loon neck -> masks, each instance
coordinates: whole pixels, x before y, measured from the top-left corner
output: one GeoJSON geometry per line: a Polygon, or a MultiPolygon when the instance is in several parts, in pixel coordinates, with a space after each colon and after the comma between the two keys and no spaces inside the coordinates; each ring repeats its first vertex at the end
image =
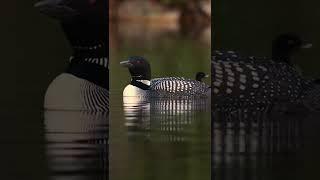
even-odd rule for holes
{"type": "Polygon", "coordinates": [[[104,67],[104,68],[108,68],[108,60],[107,51],[105,46],[104,43],[96,43],[98,44],[90,45],[85,45],[73,47],[74,51],[73,56],[70,57],[70,62],[83,61],[88,63],[93,64],[104,67]]]}
{"type": "Polygon", "coordinates": [[[109,52],[107,47],[108,39],[108,26],[107,21],[100,20],[102,19],[80,16],[75,18],[70,21],[62,22],[62,27],[68,40],[73,49],[73,54],[71,58],[70,57],[70,62],[66,72],[74,75],[78,77],[89,81],[95,84],[104,88],[109,89],[109,79],[108,60],[108,56],[109,52]]]}
{"type": "Polygon", "coordinates": [[[286,53],[282,52],[281,51],[274,48],[272,52],[272,59],[277,62],[284,62],[290,65],[292,64],[291,61],[291,53],[290,55],[287,51],[286,53]]]}
{"type": "Polygon", "coordinates": [[[132,85],[144,90],[149,90],[150,88],[150,80],[143,80],[135,79],[133,78],[130,83],[132,85]]]}
{"type": "Polygon", "coordinates": [[[97,85],[103,87],[101,88],[109,89],[109,75],[108,62],[108,58],[106,57],[96,57],[92,58],[86,57],[79,57],[75,56],[77,57],[71,57],[70,60],[68,68],[66,69],[66,73],[68,73],[80,78],[87,80],[97,85]]]}

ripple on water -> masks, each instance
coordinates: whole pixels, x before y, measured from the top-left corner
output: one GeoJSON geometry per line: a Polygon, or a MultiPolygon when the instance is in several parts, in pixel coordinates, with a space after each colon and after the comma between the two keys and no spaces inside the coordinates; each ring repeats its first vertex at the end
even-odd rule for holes
{"type": "Polygon", "coordinates": [[[62,179],[69,179],[72,177],[78,179],[89,179],[87,180],[97,179],[101,180],[108,179],[108,113],[100,113],[73,111],[45,111],[45,130],[46,132],[45,137],[47,142],[46,147],[49,171],[51,172],[51,179],[61,180],[62,179]]]}

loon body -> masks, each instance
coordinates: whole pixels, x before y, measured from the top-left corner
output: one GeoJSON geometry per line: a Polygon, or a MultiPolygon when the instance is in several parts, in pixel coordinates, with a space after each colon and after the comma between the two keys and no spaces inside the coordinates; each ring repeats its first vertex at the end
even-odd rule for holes
{"type": "Polygon", "coordinates": [[[320,92],[320,88],[315,83],[308,79],[304,79],[296,69],[285,62],[276,62],[270,59],[262,58],[258,60],[254,60],[249,58],[246,61],[239,58],[237,62],[235,55],[233,60],[224,58],[227,57],[232,56],[232,52],[215,51],[212,57],[212,90],[213,96],[212,101],[215,106],[226,108],[230,110],[240,108],[249,107],[253,107],[258,110],[265,107],[276,103],[305,104],[315,103],[320,100],[319,98],[313,99],[315,92],[320,92]],[[306,101],[307,97],[309,97],[311,101],[306,101]]]}
{"type": "Polygon", "coordinates": [[[248,105],[253,106],[273,104],[275,102],[283,102],[298,103],[301,99],[303,93],[307,90],[311,83],[309,80],[302,78],[301,73],[293,66],[292,57],[294,54],[303,48],[310,48],[312,44],[305,42],[297,35],[290,33],[278,35],[272,42],[272,58],[248,56],[242,56],[234,51],[214,51],[212,57],[212,84],[213,102],[217,105],[226,105],[233,108],[234,107],[244,106],[248,105]]]}
{"type": "Polygon", "coordinates": [[[207,96],[210,88],[205,83],[195,80],[187,79],[180,77],[170,77],[151,79],[151,69],[149,64],[143,57],[139,57],[135,56],[136,57],[130,57],[128,61],[124,61],[120,63],[122,65],[128,68],[132,79],[129,85],[127,85],[123,92],[123,96],[127,97],[130,96],[135,96],[158,97],[185,97],[189,96],[194,97],[203,97],[207,96]]]}
{"type": "Polygon", "coordinates": [[[73,49],[73,55],[70,57],[68,66],[65,72],[59,75],[48,87],[45,97],[44,107],[48,110],[72,110],[95,111],[100,111],[104,112],[108,111],[109,84],[108,55],[108,49],[106,44],[108,41],[107,1],[101,0],[94,1],[80,0],[73,0],[69,1],[65,0],[44,0],[39,2],[35,5],[42,13],[58,19],[73,49]]]}

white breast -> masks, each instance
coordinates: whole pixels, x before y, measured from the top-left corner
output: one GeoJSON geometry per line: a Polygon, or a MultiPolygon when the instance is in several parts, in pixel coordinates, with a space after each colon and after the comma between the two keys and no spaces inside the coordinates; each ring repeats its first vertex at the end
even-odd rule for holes
{"type": "Polygon", "coordinates": [[[123,95],[124,97],[137,96],[135,97],[140,96],[145,96],[147,95],[147,91],[139,88],[130,84],[126,86],[123,92],[123,95]]]}
{"type": "MultiPolygon", "coordinates": [[[[126,97],[133,97],[131,96],[136,97],[143,97],[147,96],[147,92],[149,91],[145,90],[144,90],[138,87],[134,86],[130,84],[128,85],[127,85],[123,91],[123,96],[126,97]]],[[[150,85],[150,81],[148,80],[141,80],[139,81],[146,85],[150,85]]]]}
{"type": "Polygon", "coordinates": [[[63,73],[55,78],[49,86],[46,92],[44,103],[44,108],[47,110],[76,110],[97,111],[108,111],[108,103],[109,105],[108,96],[108,90],[98,86],[88,81],[67,73],[63,73]]]}

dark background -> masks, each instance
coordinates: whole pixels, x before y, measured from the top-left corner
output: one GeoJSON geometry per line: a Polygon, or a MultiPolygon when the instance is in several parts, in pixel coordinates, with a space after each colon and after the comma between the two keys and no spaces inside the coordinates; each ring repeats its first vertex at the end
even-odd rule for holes
{"type": "Polygon", "coordinates": [[[58,74],[63,71],[69,56],[69,47],[57,22],[39,13],[32,5],[37,1],[31,1],[11,0],[2,2],[0,13],[2,18],[0,31],[1,37],[1,66],[0,75],[1,79],[0,102],[0,179],[45,179],[46,169],[44,145],[43,120],[42,113],[44,93],[52,79],[58,74]]]}
{"type": "Polygon", "coordinates": [[[280,1],[274,0],[261,0],[257,1],[253,0],[244,0],[240,1],[234,0],[218,0],[212,2],[213,22],[212,21],[213,36],[212,47],[220,49],[231,49],[236,50],[247,55],[264,56],[271,56],[271,42],[274,37],[282,33],[291,32],[299,34],[304,39],[311,42],[314,48],[305,50],[295,56],[294,61],[301,66],[304,72],[308,75],[320,76],[319,70],[320,66],[318,58],[318,54],[320,46],[320,36],[319,32],[320,28],[319,21],[320,14],[319,7],[320,3],[315,0],[307,0],[303,1],[297,0],[284,0],[280,1]]]}

